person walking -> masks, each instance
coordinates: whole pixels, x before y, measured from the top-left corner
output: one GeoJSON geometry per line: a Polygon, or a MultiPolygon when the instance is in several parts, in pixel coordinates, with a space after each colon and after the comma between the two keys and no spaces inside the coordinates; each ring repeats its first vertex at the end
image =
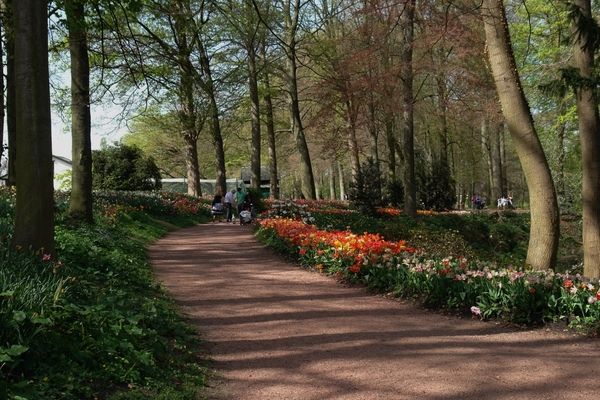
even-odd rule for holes
{"type": "Polygon", "coordinates": [[[242,209],[242,205],[245,199],[245,193],[243,192],[242,191],[241,187],[238,187],[236,192],[234,195],[234,200],[237,207],[237,214],[239,219],[239,213],[240,213],[242,209]]]}
{"type": "Polygon", "coordinates": [[[226,222],[232,222],[232,218],[233,214],[232,209],[234,202],[234,194],[237,190],[233,189],[232,190],[227,192],[225,196],[226,217],[226,222]]]}

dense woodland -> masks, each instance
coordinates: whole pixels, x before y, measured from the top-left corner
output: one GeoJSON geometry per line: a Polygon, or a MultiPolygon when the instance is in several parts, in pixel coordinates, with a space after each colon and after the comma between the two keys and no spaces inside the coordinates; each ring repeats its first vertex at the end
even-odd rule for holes
{"type": "Polygon", "coordinates": [[[559,212],[582,214],[585,274],[597,278],[600,274],[600,143],[595,60],[600,34],[590,0],[505,2],[457,0],[425,1],[348,0],[330,1],[61,0],[42,2],[31,0],[2,0],[2,52],[6,73],[3,88],[7,127],[9,184],[18,186],[14,244],[53,249],[50,229],[52,210],[50,122],[51,103],[71,122],[73,142],[73,170],[70,212],[73,218],[91,221],[91,105],[115,104],[122,108],[121,119],[132,131],[124,140],[154,159],[163,177],[187,177],[189,195],[201,195],[199,178],[217,179],[217,187],[224,193],[226,177],[238,177],[241,166],[252,166],[251,186],[259,187],[260,165],[270,166],[272,196],[340,199],[375,169],[382,202],[395,202],[416,219],[418,208],[443,209],[469,207],[472,194],[485,195],[492,207],[499,196],[512,196],[517,206],[531,211],[531,235],[527,264],[542,269],[554,267],[559,233],[559,212]],[[71,83],[67,88],[53,84],[52,76],[70,71],[71,83]]]}

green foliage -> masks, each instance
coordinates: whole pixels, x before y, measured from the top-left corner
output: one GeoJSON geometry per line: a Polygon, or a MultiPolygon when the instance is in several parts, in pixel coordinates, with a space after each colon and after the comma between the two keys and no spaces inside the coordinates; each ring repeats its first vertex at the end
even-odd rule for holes
{"type": "Polygon", "coordinates": [[[387,193],[387,197],[386,199],[388,204],[395,207],[401,207],[404,203],[404,187],[401,179],[397,177],[393,177],[393,179],[388,180],[386,189],[387,193]]]}
{"type": "Polygon", "coordinates": [[[419,200],[425,210],[431,210],[441,211],[453,209],[456,202],[455,187],[455,183],[449,166],[443,162],[435,160],[431,165],[426,165],[422,161],[420,167],[416,169],[416,177],[418,188],[419,200]]]}
{"type": "Polygon", "coordinates": [[[268,210],[268,207],[266,203],[265,203],[260,190],[255,188],[250,187],[246,187],[246,191],[251,193],[254,209],[256,214],[260,214],[268,210]]]}
{"type": "MultiPolygon", "coordinates": [[[[62,192],[57,195],[56,247],[60,261],[42,260],[25,251],[10,253],[7,248],[8,238],[0,242],[0,252],[3,267],[0,272],[0,398],[53,398],[76,399],[109,398],[142,398],[195,399],[205,384],[204,370],[195,350],[200,345],[194,338],[194,331],[179,315],[172,301],[159,286],[153,283],[151,269],[146,259],[145,243],[156,240],[176,223],[189,224],[207,220],[211,217],[202,200],[189,198],[183,195],[160,195],[137,192],[98,195],[96,226],[62,218],[68,205],[62,192]],[[163,211],[169,211],[170,225],[159,219],[163,211]],[[123,395],[120,388],[131,387],[123,395]],[[180,218],[174,215],[181,211],[180,218]]],[[[11,202],[11,193],[5,191],[0,199],[0,210],[11,202]]]]}
{"type": "Polygon", "coordinates": [[[55,180],[60,182],[60,186],[56,189],[61,190],[71,190],[72,186],[72,170],[69,169],[59,174],[56,174],[54,178],[55,180]]]}
{"type": "Polygon", "coordinates": [[[111,147],[107,147],[93,151],[93,188],[97,190],[159,190],[161,187],[161,175],[157,167],[152,158],[145,158],[141,150],[134,146],[129,146],[122,144],[116,143],[111,147]]]}
{"type": "Polygon", "coordinates": [[[359,172],[357,175],[356,180],[350,183],[348,195],[351,207],[366,215],[374,215],[376,212],[376,208],[383,205],[381,189],[382,187],[382,180],[378,165],[374,162],[373,158],[369,157],[366,162],[362,164],[359,172]]]}

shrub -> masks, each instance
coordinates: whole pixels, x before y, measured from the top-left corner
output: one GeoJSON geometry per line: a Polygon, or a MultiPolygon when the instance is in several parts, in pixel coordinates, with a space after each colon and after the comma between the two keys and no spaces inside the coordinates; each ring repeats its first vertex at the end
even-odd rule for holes
{"type": "Polygon", "coordinates": [[[366,162],[362,164],[360,170],[357,175],[356,180],[350,183],[348,196],[351,206],[355,209],[366,215],[375,215],[377,207],[383,206],[381,189],[382,185],[382,181],[378,165],[374,161],[370,156],[366,162]]]}
{"type": "Polygon", "coordinates": [[[159,190],[162,184],[159,170],[152,158],[146,158],[138,147],[115,143],[114,147],[105,147],[100,150],[93,151],[93,188],[97,190],[159,190]]]}

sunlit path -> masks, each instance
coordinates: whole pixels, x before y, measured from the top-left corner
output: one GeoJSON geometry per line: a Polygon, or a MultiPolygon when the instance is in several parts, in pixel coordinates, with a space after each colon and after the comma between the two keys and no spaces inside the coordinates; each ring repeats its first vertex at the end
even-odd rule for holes
{"type": "Polygon", "coordinates": [[[201,337],[207,339],[218,377],[209,393],[210,399],[303,399],[597,399],[600,388],[597,356],[600,350],[600,342],[570,334],[558,335],[544,331],[508,331],[490,323],[447,317],[426,311],[403,301],[395,301],[370,295],[360,288],[348,288],[320,274],[304,270],[264,248],[253,236],[251,227],[219,223],[212,223],[170,233],[149,248],[149,255],[157,276],[197,327],[201,337]]]}

